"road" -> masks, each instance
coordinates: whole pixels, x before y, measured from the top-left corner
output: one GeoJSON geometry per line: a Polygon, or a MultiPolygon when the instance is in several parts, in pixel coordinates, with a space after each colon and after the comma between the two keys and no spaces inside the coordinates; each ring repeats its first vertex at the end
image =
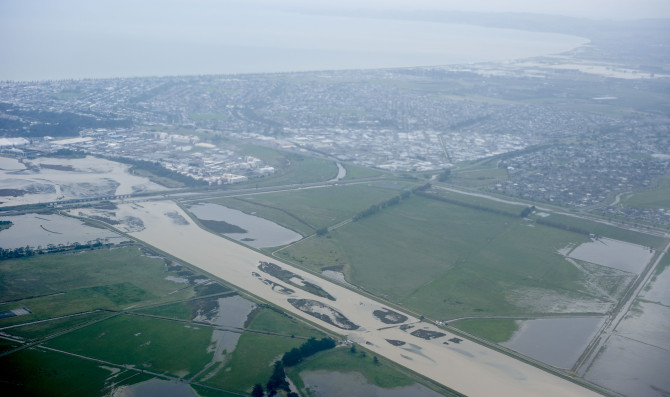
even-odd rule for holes
{"type": "Polygon", "coordinates": [[[667,253],[670,246],[670,242],[659,252],[655,261],[649,264],[632,285],[627,293],[610,315],[608,319],[603,326],[599,334],[587,348],[573,368],[573,371],[582,378],[595,359],[598,353],[606,343],[621,321],[625,317],[635,300],[654,274],[658,265],[667,253]]]}

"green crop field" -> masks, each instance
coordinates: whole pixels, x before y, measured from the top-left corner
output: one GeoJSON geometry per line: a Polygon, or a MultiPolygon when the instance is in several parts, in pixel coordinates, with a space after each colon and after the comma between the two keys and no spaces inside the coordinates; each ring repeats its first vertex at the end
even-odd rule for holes
{"type": "Polygon", "coordinates": [[[27,349],[1,358],[2,370],[0,374],[0,382],[2,386],[2,394],[6,396],[67,396],[80,397],[100,396],[105,394],[105,381],[111,375],[110,371],[95,363],[74,357],[53,352],[35,349],[27,349]]]}
{"type": "Polygon", "coordinates": [[[455,327],[473,335],[483,338],[496,343],[507,342],[518,329],[517,321],[513,319],[465,319],[449,324],[455,327]]]}

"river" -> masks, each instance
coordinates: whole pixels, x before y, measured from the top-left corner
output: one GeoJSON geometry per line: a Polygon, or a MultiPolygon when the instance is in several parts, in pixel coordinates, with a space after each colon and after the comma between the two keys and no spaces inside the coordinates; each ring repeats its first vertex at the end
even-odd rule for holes
{"type": "Polygon", "coordinates": [[[577,385],[498,352],[469,341],[449,342],[455,335],[411,316],[390,326],[373,313],[386,308],[382,304],[348,289],[277,261],[253,250],[205,231],[192,224],[175,224],[166,214],[176,212],[186,215],[174,202],[158,201],[140,205],[121,204],[118,209],[122,216],[132,216],[142,219],[146,228],[131,235],[213,275],[229,282],[298,316],[305,317],[338,334],[446,386],[468,395],[563,396],[597,395],[577,385]],[[335,301],[314,295],[293,285],[287,290],[285,282],[258,268],[260,261],[274,262],[307,282],[317,285],[334,297],[335,301]],[[358,328],[346,330],[341,327],[342,321],[337,322],[340,326],[310,317],[300,309],[310,305],[322,313],[340,313],[358,328]],[[294,306],[295,302],[310,303],[294,306]]]}

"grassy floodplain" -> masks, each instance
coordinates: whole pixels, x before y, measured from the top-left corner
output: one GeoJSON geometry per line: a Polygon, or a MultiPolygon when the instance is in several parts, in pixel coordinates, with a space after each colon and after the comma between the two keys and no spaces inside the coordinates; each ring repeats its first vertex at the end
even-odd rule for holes
{"type": "Polygon", "coordinates": [[[304,189],[296,191],[220,199],[213,202],[248,213],[254,213],[258,216],[265,218],[291,229],[305,236],[312,234],[319,228],[332,226],[350,218],[358,212],[372,205],[388,199],[399,194],[400,190],[406,186],[405,184],[393,184],[383,185],[372,182],[368,184],[343,185],[312,189],[304,189]]]}
{"type": "Polygon", "coordinates": [[[129,364],[152,371],[183,377],[194,374],[211,360],[211,353],[207,354],[212,332],[210,327],[199,327],[172,321],[128,315],[120,315],[53,339],[46,344],[49,347],[120,364],[129,364]]]}
{"type": "Polygon", "coordinates": [[[253,179],[248,183],[260,186],[272,186],[286,184],[305,183],[325,181],[337,177],[338,169],[334,161],[324,159],[306,156],[292,152],[285,152],[261,146],[240,143],[239,146],[243,151],[246,154],[259,158],[271,166],[275,167],[278,171],[274,174],[270,176],[258,179],[253,179]]]}
{"type": "MultiPolygon", "coordinates": [[[[120,386],[130,386],[156,378],[155,372],[171,379],[188,379],[198,374],[191,387],[202,396],[229,396],[249,393],[255,383],[265,384],[272,371],[271,365],[285,353],[311,337],[322,338],[325,334],[312,326],[262,303],[249,317],[234,351],[228,353],[229,360],[212,364],[214,326],[191,322],[197,315],[217,310],[217,299],[235,293],[215,284],[196,286],[204,278],[159,257],[149,255],[137,245],[118,248],[43,255],[2,261],[2,297],[4,310],[27,307],[34,313],[0,320],[0,355],[0,383],[11,396],[84,396],[107,395],[120,386]]],[[[354,362],[361,360],[353,355],[340,362],[344,367],[359,368],[354,362]]],[[[389,380],[400,377],[397,367],[383,369],[389,380]]]]}
{"type": "Polygon", "coordinates": [[[0,296],[5,303],[0,305],[0,311],[10,310],[20,307],[26,307],[33,313],[29,315],[0,319],[0,327],[10,325],[99,309],[117,310],[133,306],[187,298],[196,294],[195,287],[189,284],[176,283],[165,278],[172,277],[196,276],[188,270],[168,270],[164,259],[146,256],[137,245],[118,248],[43,255],[0,261],[0,270],[3,278],[0,287],[0,296]]]}
{"type": "MultiPolygon", "coordinates": [[[[586,285],[586,279],[596,277],[591,273],[584,274],[556,251],[572,243],[577,244],[589,241],[587,235],[538,224],[520,217],[496,213],[417,196],[413,197],[374,215],[346,225],[322,237],[305,240],[281,251],[277,255],[317,271],[332,266],[341,266],[351,282],[373,293],[434,319],[445,320],[467,316],[549,314],[553,309],[535,305],[531,295],[540,292],[544,295],[585,302],[604,303],[606,298],[586,285]]],[[[632,235],[620,229],[575,219],[603,235],[656,243],[662,242],[638,233],[632,235]]],[[[498,210],[512,209],[518,214],[523,207],[493,202],[492,207],[498,210]]],[[[630,278],[622,276],[613,282],[628,283],[630,278]]],[[[468,196],[461,196],[461,200],[472,201],[468,196]]]]}
{"type": "Polygon", "coordinates": [[[670,208],[670,175],[667,175],[659,179],[655,187],[651,189],[634,193],[634,194],[623,200],[624,205],[631,207],[646,208],[670,208]]]}

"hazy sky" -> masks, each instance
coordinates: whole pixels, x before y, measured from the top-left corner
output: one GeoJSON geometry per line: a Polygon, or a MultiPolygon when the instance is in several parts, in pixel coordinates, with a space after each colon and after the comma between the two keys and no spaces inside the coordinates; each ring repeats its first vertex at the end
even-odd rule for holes
{"type": "MultiPolygon", "coordinates": [[[[226,73],[232,70],[241,72],[248,66],[250,72],[273,70],[271,65],[262,66],[274,60],[278,70],[290,70],[289,60],[278,58],[294,56],[306,61],[327,55],[327,51],[347,52],[351,60],[355,51],[365,52],[369,48],[383,51],[394,46],[411,50],[404,58],[423,51],[423,56],[434,50],[439,38],[451,34],[435,24],[389,22],[384,26],[378,21],[357,22],[350,18],[340,22],[326,17],[311,17],[294,13],[301,10],[370,9],[512,12],[545,13],[601,19],[623,19],[653,17],[670,17],[670,0],[564,0],[549,2],[534,0],[344,0],[326,2],[310,0],[0,0],[0,80],[20,80],[182,74],[226,73]],[[231,67],[218,69],[211,66],[217,63],[231,67]],[[312,51],[312,58],[304,51],[312,51]]],[[[378,57],[388,56],[388,62],[382,65],[394,66],[390,50],[378,57]]],[[[415,62],[431,62],[430,58],[417,57],[415,62]]],[[[511,47],[510,55],[518,56],[511,47]]],[[[318,68],[328,64],[313,64],[318,68]]],[[[373,62],[368,67],[378,67],[373,62]]]]}

